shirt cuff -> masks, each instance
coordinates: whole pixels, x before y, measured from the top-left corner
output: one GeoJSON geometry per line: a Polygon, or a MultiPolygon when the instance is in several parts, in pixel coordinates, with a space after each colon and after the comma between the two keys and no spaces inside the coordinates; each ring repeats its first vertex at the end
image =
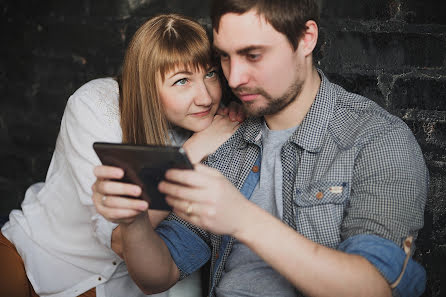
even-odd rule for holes
{"type": "Polygon", "coordinates": [[[210,258],[211,254],[211,251],[209,247],[199,236],[182,224],[176,221],[170,221],[164,220],[156,229],[156,231],[163,240],[168,248],[173,259],[181,273],[181,279],[202,267],[210,258]]]}
{"type": "MultiPolygon", "coordinates": [[[[399,247],[393,242],[375,235],[357,235],[349,238],[341,243],[338,248],[341,251],[351,254],[359,255],[367,259],[373,265],[374,265],[387,281],[390,284],[394,283],[399,277],[403,270],[406,255],[403,249],[399,247]]],[[[399,284],[392,291],[394,296],[404,296],[412,297],[419,296],[424,292],[426,283],[426,274],[425,269],[410,257],[399,284]]]]}
{"type": "Polygon", "coordinates": [[[96,214],[92,216],[93,228],[93,230],[96,236],[101,243],[111,249],[111,243],[112,233],[114,229],[118,226],[118,224],[107,221],[104,217],[99,214],[96,214]]]}

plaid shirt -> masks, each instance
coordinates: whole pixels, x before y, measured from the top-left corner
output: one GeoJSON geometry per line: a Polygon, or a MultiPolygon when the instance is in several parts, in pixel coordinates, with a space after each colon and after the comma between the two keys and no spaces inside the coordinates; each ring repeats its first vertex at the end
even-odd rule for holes
{"type": "MultiPolygon", "coordinates": [[[[328,247],[362,255],[372,262],[391,284],[401,273],[405,256],[402,249],[405,237],[412,236],[416,238],[418,230],[423,227],[423,214],[428,188],[428,174],[422,153],[412,133],[402,120],[390,114],[369,99],[346,91],[338,85],[332,83],[319,71],[322,79],[320,89],[310,110],[299,127],[282,147],[281,156],[283,172],[283,221],[308,239],[328,247]]],[[[210,297],[215,294],[215,287],[221,279],[225,263],[231,251],[234,238],[209,233],[182,220],[173,213],[156,229],[166,243],[180,271],[182,279],[211,259],[210,297]]],[[[235,134],[207,159],[207,165],[217,169],[225,175],[248,199],[259,179],[260,171],[251,169],[255,166],[261,167],[261,129],[263,119],[253,118],[245,121],[235,134]]],[[[393,295],[416,296],[421,294],[425,283],[425,273],[423,268],[410,259],[404,277],[393,295]]]]}

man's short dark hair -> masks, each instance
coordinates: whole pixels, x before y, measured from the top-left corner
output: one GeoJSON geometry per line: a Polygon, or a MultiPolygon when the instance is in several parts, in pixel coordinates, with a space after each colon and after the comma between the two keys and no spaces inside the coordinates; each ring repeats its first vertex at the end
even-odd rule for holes
{"type": "Polygon", "coordinates": [[[272,25],[275,30],[285,35],[295,51],[296,50],[300,39],[303,35],[306,29],[305,23],[310,20],[319,23],[319,8],[317,0],[214,0],[212,5],[211,16],[213,28],[218,32],[220,19],[225,14],[230,13],[243,14],[254,8],[260,16],[265,17],[266,21],[272,25]]]}

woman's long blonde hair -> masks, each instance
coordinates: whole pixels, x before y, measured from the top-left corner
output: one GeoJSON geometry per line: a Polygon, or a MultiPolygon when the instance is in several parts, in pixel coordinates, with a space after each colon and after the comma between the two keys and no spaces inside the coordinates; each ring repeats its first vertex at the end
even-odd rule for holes
{"type": "Polygon", "coordinates": [[[166,73],[182,65],[191,70],[207,69],[213,64],[211,54],[210,43],[205,30],[200,24],[186,17],[174,14],[158,15],[149,20],[140,27],[133,37],[126,52],[119,84],[120,88],[120,98],[119,102],[123,143],[142,144],[165,144],[170,143],[168,132],[169,125],[162,106],[157,86],[158,80],[164,81],[166,73]]]}

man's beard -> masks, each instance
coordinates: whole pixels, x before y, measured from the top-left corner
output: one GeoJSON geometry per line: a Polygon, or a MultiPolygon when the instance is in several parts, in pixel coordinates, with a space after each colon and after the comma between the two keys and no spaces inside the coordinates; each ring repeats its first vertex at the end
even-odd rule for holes
{"type": "Polygon", "coordinates": [[[263,89],[261,88],[246,88],[242,87],[233,89],[234,94],[243,93],[258,94],[266,98],[267,106],[254,107],[256,100],[249,102],[243,102],[243,106],[246,114],[249,117],[261,117],[267,115],[271,115],[277,113],[282,110],[290,104],[295,101],[297,97],[300,93],[303,86],[303,82],[296,80],[286,91],[282,96],[278,98],[274,98],[263,89]]]}

